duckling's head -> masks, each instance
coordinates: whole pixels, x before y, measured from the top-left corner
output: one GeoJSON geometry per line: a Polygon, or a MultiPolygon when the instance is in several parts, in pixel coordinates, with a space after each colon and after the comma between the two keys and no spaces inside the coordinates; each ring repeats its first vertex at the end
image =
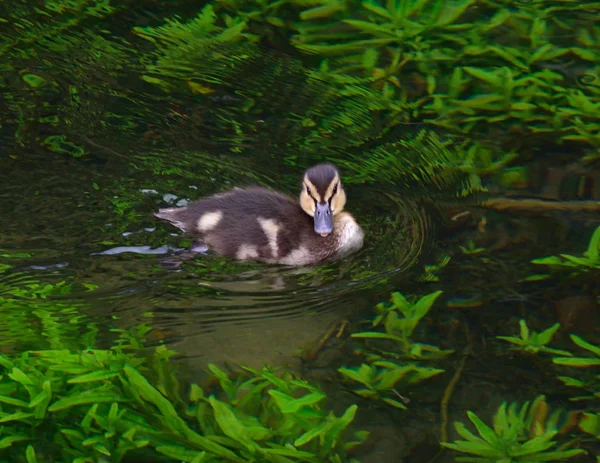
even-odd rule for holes
{"type": "Polygon", "coordinates": [[[333,231],[334,217],[342,211],[346,202],[346,195],[343,189],[339,172],[336,167],[331,164],[326,163],[316,165],[307,170],[304,175],[302,190],[300,197],[300,202],[301,206],[306,213],[314,218],[314,231],[322,236],[326,236],[333,231]]]}

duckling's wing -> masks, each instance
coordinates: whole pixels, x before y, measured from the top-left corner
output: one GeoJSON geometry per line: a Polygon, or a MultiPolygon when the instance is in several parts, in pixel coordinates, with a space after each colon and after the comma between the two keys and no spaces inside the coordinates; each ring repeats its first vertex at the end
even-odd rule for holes
{"type": "Polygon", "coordinates": [[[237,229],[244,223],[254,223],[259,216],[268,219],[283,220],[298,208],[294,200],[284,195],[262,188],[257,187],[244,189],[236,189],[199,200],[182,207],[161,209],[153,215],[167,221],[185,232],[203,232],[201,221],[206,220],[207,229],[212,218],[214,222],[221,221],[220,225],[225,228],[229,227],[237,229]]]}

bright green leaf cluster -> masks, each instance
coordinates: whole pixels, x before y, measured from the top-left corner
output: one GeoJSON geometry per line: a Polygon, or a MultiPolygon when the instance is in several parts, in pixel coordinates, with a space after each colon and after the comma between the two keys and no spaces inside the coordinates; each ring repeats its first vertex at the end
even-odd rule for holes
{"type": "Polygon", "coordinates": [[[560,254],[560,257],[556,256],[551,256],[532,260],[531,263],[546,265],[554,269],[568,269],[575,273],[578,273],[587,271],[600,269],[600,226],[593,233],[587,248],[583,255],[579,257],[567,254],[560,254]]]}
{"type": "Polygon", "coordinates": [[[368,344],[366,353],[367,361],[358,367],[340,367],[339,372],[347,378],[365,386],[353,392],[368,399],[380,400],[396,408],[405,409],[406,400],[398,391],[442,373],[444,370],[419,364],[420,361],[430,361],[442,359],[454,351],[442,350],[432,345],[414,342],[411,337],[418,324],[429,311],[435,301],[442,292],[438,291],[422,297],[415,302],[409,302],[402,294],[397,292],[392,294],[390,306],[382,303],[376,306],[376,316],[372,323],[373,328],[382,326],[384,331],[369,331],[352,334],[353,338],[377,341],[381,342],[381,347],[368,344]]]}
{"type": "Polygon", "coordinates": [[[521,319],[519,322],[520,328],[520,337],[512,336],[497,336],[497,338],[508,342],[517,345],[517,349],[527,353],[531,353],[535,354],[540,353],[546,353],[558,355],[571,356],[572,354],[567,351],[550,348],[545,345],[549,344],[552,340],[552,339],[561,326],[558,322],[549,328],[539,333],[531,332],[528,327],[525,320],[521,319]]]}
{"type": "Polygon", "coordinates": [[[494,417],[492,427],[488,426],[475,414],[471,412],[467,412],[469,418],[475,427],[479,436],[475,435],[462,423],[455,423],[456,432],[465,440],[458,440],[453,443],[442,443],[443,446],[461,453],[473,455],[466,457],[458,457],[457,461],[480,463],[498,462],[511,463],[551,462],[565,460],[577,455],[586,453],[581,449],[551,449],[558,444],[553,440],[557,433],[556,424],[558,417],[557,413],[553,414],[547,422],[532,436],[531,434],[532,424],[536,418],[535,413],[538,403],[544,400],[543,396],[538,398],[530,405],[528,401],[520,408],[514,403],[508,405],[504,402],[498,409],[494,417]]]}
{"type": "Polygon", "coordinates": [[[399,382],[404,386],[409,386],[428,379],[445,371],[440,369],[421,367],[411,363],[400,365],[396,363],[387,361],[375,361],[370,364],[363,364],[358,368],[340,368],[339,371],[346,377],[364,385],[366,388],[354,390],[356,394],[369,399],[382,400],[386,403],[394,407],[406,410],[405,399],[394,389],[399,382]],[[390,398],[390,391],[394,393],[390,398]]]}
{"type": "Polygon", "coordinates": [[[377,315],[372,324],[373,328],[383,324],[384,332],[372,331],[357,333],[352,335],[353,338],[389,340],[393,342],[397,351],[391,355],[409,360],[429,360],[440,359],[454,352],[450,350],[443,350],[431,345],[413,342],[411,337],[416,327],[424,316],[428,313],[436,299],[441,295],[442,291],[437,291],[421,298],[412,304],[402,294],[397,292],[392,294],[391,305],[381,303],[376,306],[377,315]]]}
{"type": "Polygon", "coordinates": [[[105,457],[116,463],[131,453],[148,460],[161,454],[175,461],[215,463],[219,461],[246,462],[349,462],[346,451],[366,440],[366,433],[357,433],[355,441],[345,441],[344,436],[358,409],[354,404],[339,418],[322,406],[326,396],[314,386],[289,374],[282,374],[266,368],[236,375],[233,380],[215,365],[210,366],[213,377],[218,380],[222,390],[210,394],[196,385],[191,386],[189,401],[181,399],[172,367],[167,377],[159,373],[169,366],[169,358],[174,354],[160,346],[148,361],[136,357],[138,349],[122,336],[122,343],[111,350],[90,350],[74,353],[64,350],[53,350],[26,352],[18,356],[0,356],[0,369],[4,371],[0,381],[0,420],[3,425],[0,441],[0,456],[16,462],[23,453],[45,462],[60,457],[61,461],[88,462],[98,461],[105,457]],[[154,385],[143,372],[153,369],[159,379],[154,385]]]}
{"type": "Polygon", "coordinates": [[[578,346],[593,356],[583,357],[570,355],[566,357],[557,357],[552,359],[555,364],[573,367],[580,369],[583,368],[592,368],[592,371],[588,373],[581,373],[575,378],[568,376],[559,376],[559,379],[568,386],[586,389],[589,393],[589,395],[574,398],[573,400],[600,399],[600,373],[596,370],[600,365],[600,347],[592,344],[575,335],[570,335],[571,340],[578,346]]]}

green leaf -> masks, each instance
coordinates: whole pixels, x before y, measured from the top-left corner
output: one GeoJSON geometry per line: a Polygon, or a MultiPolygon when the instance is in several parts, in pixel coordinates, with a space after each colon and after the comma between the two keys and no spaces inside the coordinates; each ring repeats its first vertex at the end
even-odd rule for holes
{"type": "Polygon", "coordinates": [[[28,436],[23,434],[15,434],[13,435],[7,436],[0,439],[0,449],[4,449],[9,447],[14,443],[29,440],[32,438],[28,436]]]}
{"type": "Polygon", "coordinates": [[[209,402],[213,409],[215,418],[223,433],[234,440],[244,444],[247,448],[252,449],[258,448],[257,444],[249,437],[246,427],[239,421],[228,405],[212,397],[209,397],[209,402]]]}
{"type": "MultiPolygon", "coordinates": [[[[319,460],[315,460],[315,454],[308,452],[290,448],[271,448],[273,449],[266,448],[261,449],[261,453],[266,455],[270,455],[287,456],[299,459],[299,461],[314,462],[319,460]]],[[[279,461],[274,459],[269,461],[279,461]]],[[[245,462],[248,460],[244,460],[245,462]]]]}
{"type": "Polygon", "coordinates": [[[404,343],[403,342],[402,338],[392,335],[386,333],[376,332],[363,332],[359,333],[351,334],[351,337],[356,338],[363,338],[382,339],[386,339],[393,340],[400,343],[404,343]]]}
{"type": "Polygon", "coordinates": [[[51,401],[52,397],[52,393],[51,384],[49,380],[45,380],[42,386],[42,391],[33,399],[29,405],[30,408],[34,408],[34,414],[37,419],[43,419],[46,414],[47,409],[51,401]]]}
{"type": "Polygon", "coordinates": [[[551,275],[547,274],[534,274],[520,280],[521,282],[536,281],[541,281],[546,280],[551,278],[551,275]]]}
{"type": "Polygon", "coordinates": [[[600,439],[600,414],[596,413],[584,413],[579,422],[579,428],[583,431],[594,436],[598,439],[600,439]]]}
{"type": "Polygon", "coordinates": [[[28,407],[28,403],[16,398],[0,395],[0,403],[4,403],[20,407],[28,407]]]}
{"type": "Polygon", "coordinates": [[[34,383],[23,371],[16,367],[12,368],[12,372],[8,374],[9,377],[15,381],[16,381],[25,386],[32,385],[34,385],[34,383]]]}
{"type": "Polygon", "coordinates": [[[474,97],[462,100],[454,100],[453,103],[457,105],[462,107],[469,108],[482,109],[487,107],[491,104],[501,102],[503,101],[503,97],[501,95],[492,94],[488,95],[478,95],[474,97]]]}
{"type": "Polygon", "coordinates": [[[380,16],[385,19],[389,20],[393,20],[393,16],[390,11],[383,7],[372,1],[362,1],[362,7],[380,16]]]}
{"type": "Polygon", "coordinates": [[[100,370],[85,374],[72,378],[67,381],[70,384],[75,384],[91,382],[102,381],[106,381],[118,376],[118,373],[108,371],[104,371],[100,370]]]}
{"type": "Polygon", "coordinates": [[[461,422],[456,422],[455,421],[454,426],[458,434],[462,437],[468,441],[487,445],[483,440],[473,434],[472,432],[467,429],[465,425],[461,422]]]}
{"type": "Polygon", "coordinates": [[[208,367],[216,378],[218,379],[221,387],[228,396],[230,400],[234,399],[236,395],[236,390],[232,382],[227,373],[220,369],[214,364],[209,364],[208,367]]]}
{"type": "Polygon", "coordinates": [[[383,401],[388,404],[396,408],[404,410],[407,410],[407,407],[402,403],[393,399],[387,398],[383,398],[383,401]]]}
{"type": "Polygon", "coordinates": [[[0,414],[0,423],[5,423],[13,421],[22,421],[26,423],[26,421],[23,421],[34,416],[32,413],[18,412],[10,414],[0,414]]]}
{"type": "Polygon", "coordinates": [[[172,445],[162,445],[155,448],[160,453],[166,456],[179,461],[188,462],[202,462],[207,452],[202,451],[192,450],[186,449],[185,447],[172,445]],[[200,461],[195,459],[200,458],[200,461]]]}
{"type": "Polygon", "coordinates": [[[427,314],[436,300],[442,293],[444,291],[437,291],[432,293],[431,293],[420,298],[414,305],[414,311],[418,320],[419,320],[427,314]]]}
{"type": "Polygon", "coordinates": [[[517,103],[513,103],[510,105],[510,109],[516,111],[529,111],[537,109],[537,105],[529,103],[523,102],[515,102],[517,103]]]}
{"type": "Polygon", "coordinates": [[[565,258],[565,259],[574,263],[578,265],[580,265],[584,267],[590,267],[591,263],[587,258],[583,257],[577,257],[566,254],[561,254],[561,257],[565,258]]]}
{"type": "Polygon", "coordinates": [[[37,461],[35,451],[32,445],[28,445],[26,451],[26,459],[27,463],[37,463],[37,461]]]}
{"type": "Polygon", "coordinates": [[[60,432],[64,435],[68,437],[71,442],[76,442],[79,444],[85,440],[85,438],[84,434],[76,430],[70,429],[61,429],[60,432]]]}
{"type": "Polygon", "coordinates": [[[497,72],[489,71],[479,68],[466,66],[462,68],[469,74],[478,79],[486,82],[490,84],[495,87],[501,87],[502,83],[502,78],[497,72]]]}
{"type": "Polygon", "coordinates": [[[539,436],[529,440],[522,444],[518,450],[513,450],[511,455],[518,456],[534,456],[548,449],[556,444],[556,443],[551,440],[556,435],[557,431],[549,431],[544,434],[545,435],[539,436]]]}
{"type": "Polygon", "coordinates": [[[450,2],[443,2],[437,20],[435,22],[435,26],[442,27],[454,23],[476,0],[454,0],[450,2]]]}
{"type": "Polygon", "coordinates": [[[327,18],[334,15],[336,13],[345,9],[344,3],[334,3],[332,4],[319,6],[302,11],[299,16],[301,20],[311,20],[327,18]]]}
{"type": "Polygon", "coordinates": [[[111,456],[111,454],[109,450],[103,445],[98,444],[93,446],[93,449],[102,454],[107,456],[111,456]]]}
{"type": "Polygon", "coordinates": [[[121,401],[123,400],[122,396],[119,394],[111,392],[100,392],[90,391],[74,396],[61,399],[52,404],[47,411],[54,412],[67,409],[75,406],[91,404],[121,401]]]}
{"type": "Polygon", "coordinates": [[[575,358],[561,357],[559,358],[554,358],[553,362],[560,365],[570,366],[577,367],[581,367],[600,366],[600,359],[586,358],[575,358]]]}
{"type": "Polygon", "coordinates": [[[181,417],[177,413],[172,403],[162,395],[159,391],[152,387],[145,377],[136,370],[127,364],[123,370],[129,380],[139,393],[143,399],[155,405],[161,413],[163,422],[168,425],[175,432],[185,437],[193,443],[206,450],[228,460],[239,462],[243,461],[230,450],[196,433],[189,428],[181,417]]]}
{"type": "Polygon", "coordinates": [[[297,413],[302,407],[315,405],[326,397],[323,393],[317,392],[307,394],[300,398],[296,399],[280,392],[276,390],[269,390],[268,393],[274,398],[277,405],[283,413],[297,413]]]}
{"type": "Polygon", "coordinates": [[[393,306],[401,310],[405,309],[411,307],[411,306],[410,302],[406,299],[402,293],[398,292],[394,292],[391,296],[393,306]]]}
{"type": "Polygon", "coordinates": [[[576,335],[570,335],[571,340],[580,347],[589,351],[595,355],[600,358],[600,347],[594,345],[587,342],[580,337],[576,335]]]}
{"type": "Polygon", "coordinates": [[[560,328],[560,323],[555,324],[549,328],[537,334],[537,339],[538,345],[543,345],[541,346],[548,344],[552,339],[555,334],[560,328]]]}
{"type": "Polygon", "coordinates": [[[392,41],[398,40],[397,39],[395,32],[392,28],[383,26],[366,21],[358,20],[354,20],[349,19],[341,21],[363,32],[380,38],[389,39],[392,41]]]}
{"type": "Polygon", "coordinates": [[[475,426],[481,437],[491,445],[494,446],[498,443],[498,438],[493,429],[492,429],[480,420],[478,416],[471,411],[467,411],[467,414],[470,420],[475,426]]]}
{"type": "Polygon", "coordinates": [[[189,398],[190,396],[190,402],[195,403],[199,401],[204,398],[204,391],[196,384],[192,384],[190,388],[190,393],[189,398]]]}
{"type": "Polygon", "coordinates": [[[348,368],[344,367],[338,369],[338,373],[339,372],[349,378],[362,384],[368,385],[370,382],[370,378],[368,377],[364,377],[364,376],[360,374],[360,370],[358,371],[355,369],[348,368]]]}
{"type": "Polygon", "coordinates": [[[595,230],[590,240],[588,248],[586,253],[591,262],[595,263],[600,261],[600,226],[595,229],[595,230]]]}
{"type": "Polygon", "coordinates": [[[506,410],[506,402],[503,402],[498,409],[494,416],[493,421],[494,431],[496,435],[505,435],[509,428],[509,425],[506,410]]]}
{"type": "Polygon", "coordinates": [[[511,14],[510,10],[504,8],[500,8],[502,9],[497,10],[490,20],[484,22],[481,26],[482,30],[488,31],[502,25],[510,18],[511,14]]]}
{"type": "Polygon", "coordinates": [[[318,436],[322,434],[330,427],[330,423],[322,423],[314,428],[308,431],[299,437],[294,441],[294,446],[298,447],[303,445],[309,442],[318,436]]]}
{"type": "Polygon", "coordinates": [[[526,341],[529,340],[529,330],[526,324],[526,321],[522,319],[519,321],[520,329],[520,335],[522,339],[526,341]]]}

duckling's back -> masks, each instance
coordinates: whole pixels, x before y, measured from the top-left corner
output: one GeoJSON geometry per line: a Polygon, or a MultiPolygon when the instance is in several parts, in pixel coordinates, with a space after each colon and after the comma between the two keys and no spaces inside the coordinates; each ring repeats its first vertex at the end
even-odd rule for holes
{"type": "Polygon", "coordinates": [[[243,260],[254,260],[286,263],[286,258],[302,247],[302,243],[315,238],[313,229],[312,218],[306,214],[295,200],[287,196],[264,188],[238,189],[208,197],[179,208],[161,209],[155,216],[170,222],[184,231],[200,236],[211,249],[218,254],[234,257],[243,260]]]}

